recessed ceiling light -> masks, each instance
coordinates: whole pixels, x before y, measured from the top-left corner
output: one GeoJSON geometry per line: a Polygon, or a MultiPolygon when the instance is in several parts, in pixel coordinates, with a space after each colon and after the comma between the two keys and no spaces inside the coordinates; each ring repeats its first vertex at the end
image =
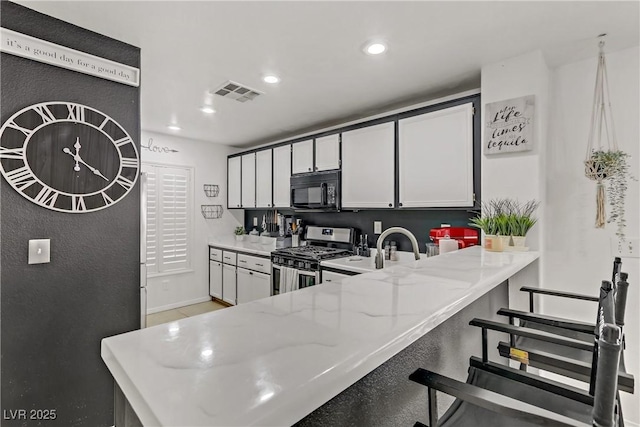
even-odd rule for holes
{"type": "Polygon", "coordinates": [[[173,125],[166,126],[171,130],[177,131],[182,129],[179,126],[175,125],[171,124],[173,125]]]}
{"type": "Polygon", "coordinates": [[[201,109],[201,111],[207,114],[212,114],[216,112],[211,106],[203,106],[201,109]]]}
{"type": "Polygon", "coordinates": [[[279,82],[280,80],[277,76],[273,75],[268,75],[263,78],[263,80],[267,83],[274,84],[279,82]]]}
{"type": "Polygon", "coordinates": [[[376,55],[381,54],[385,52],[387,48],[386,45],[383,44],[379,42],[374,42],[367,45],[366,46],[364,50],[366,54],[372,55],[376,55]]]}

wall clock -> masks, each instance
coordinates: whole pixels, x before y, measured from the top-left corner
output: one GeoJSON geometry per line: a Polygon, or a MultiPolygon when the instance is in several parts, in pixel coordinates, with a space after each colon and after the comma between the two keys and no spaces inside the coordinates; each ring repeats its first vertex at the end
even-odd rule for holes
{"type": "Polygon", "coordinates": [[[57,211],[73,213],[83,213],[95,211],[109,207],[121,200],[131,191],[139,174],[139,156],[133,140],[120,124],[104,113],[81,104],[66,102],[44,102],[27,107],[13,114],[0,128],[0,171],[12,187],[29,200],[43,207],[57,211]]]}

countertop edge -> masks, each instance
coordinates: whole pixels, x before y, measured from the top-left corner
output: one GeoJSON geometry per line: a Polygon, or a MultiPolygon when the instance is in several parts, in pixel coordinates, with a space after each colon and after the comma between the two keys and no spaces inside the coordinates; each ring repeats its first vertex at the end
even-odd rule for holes
{"type": "Polygon", "coordinates": [[[254,425],[276,425],[282,423],[282,411],[291,415],[291,424],[294,424],[320,407],[409,346],[422,337],[496,287],[539,259],[539,254],[534,252],[528,253],[536,256],[521,265],[513,266],[497,274],[490,282],[473,290],[457,301],[447,306],[443,307],[428,318],[424,319],[401,335],[396,337],[373,353],[364,361],[355,354],[351,357],[352,365],[348,370],[342,370],[340,375],[333,377],[329,375],[322,376],[322,382],[332,384],[332,391],[328,391],[322,384],[314,383],[316,391],[309,390],[307,399],[297,399],[295,403],[291,401],[279,407],[277,411],[265,414],[261,419],[255,421],[254,425]]]}

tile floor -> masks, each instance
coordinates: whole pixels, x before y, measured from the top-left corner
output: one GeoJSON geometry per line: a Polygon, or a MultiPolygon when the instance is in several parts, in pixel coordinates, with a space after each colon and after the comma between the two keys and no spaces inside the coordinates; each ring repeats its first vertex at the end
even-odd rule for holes
{"type": "Polygon", "coordinates": [[[191,305],[147,315],[147,327],[153,326],[205,313],[225,308],[227,306],[214,301],[200,303],[191,305]]]}

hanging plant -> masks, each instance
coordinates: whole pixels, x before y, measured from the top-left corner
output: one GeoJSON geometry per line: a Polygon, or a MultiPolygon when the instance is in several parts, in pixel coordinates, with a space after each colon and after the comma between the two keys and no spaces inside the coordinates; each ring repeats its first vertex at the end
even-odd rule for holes
{"type": "Polygon", "coordinates": [[[625,197],[629,179],[636,179],[629,173],[628,154],[618,148],[616,138],[608,88],[604,50],[604,41],[600,40],[599,45],[599,54],[590,131],[588,140],[587,155],[584,163],[586,177],[597,182],[596,202],[597,210],[595,224],[596,228],[604,228],[605,223],[615,222],[617,226],[616,234],[623,242],[625,238],[624,231],[625,227],[624,210],[625,197]],[[606,220],[605,204],[607,192],[611,211],[610,219],[606,220]],[[606,139],[607,147],[603,147],[603,139],[606,139]]]}
{"type": "Polygon", "coordinates": [[[615,222],[617,226],[616,235],[623,240],[625,239],[624,230],[626,226],[625,216],[625,198],[628,185],[628,180],[636,180],[629,172],[630,166],[628,160],[631,157],[625,152],[619,150],[617,151],[594,151],[591,156],[592,163],[598,165],[603,172],[603,179],[606,187],[606,191],[611,209],[607,223],[615,222]]]}

